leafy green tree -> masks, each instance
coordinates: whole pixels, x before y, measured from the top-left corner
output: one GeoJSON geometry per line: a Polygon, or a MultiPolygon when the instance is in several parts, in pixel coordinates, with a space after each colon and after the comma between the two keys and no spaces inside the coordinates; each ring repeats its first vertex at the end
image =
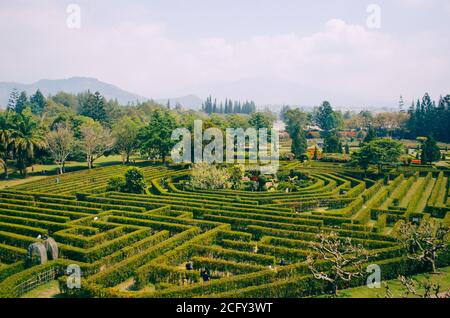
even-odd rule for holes
{"type": "Polygon", "coordinates": [[[438,147],[436,142],[433,137],[429,136],[426,140],[422,145],[421,160],[424,163],[432,164],[432,162],[439,161],[441,158],[440,148],[438,147]]]}
{"type": "Polygon", "coordinates": [[[139,139],[138,139],[140,127],[129,117],[123,117],[120,121],[113,126],[112,133],[116,141],[116,146],[117,150],[121,153],[122,157],[122,163],[124,164],[130,162],[130,156],[138,149],[139,145],[139,139]]]}
{"type": "Polygon", "coordinates": [[[308,117],[306,113],[297,108],[295,109],[289,109],[291,108],[287,109],[284,115],[284,120],[286,124],[286,129],[287,131],[291,136],[298,126],[302,128],[303,129],[305,129],[307,124],[308,124],[308,117]]]}
{"type": "Polygon", "coordinates": [[[334,129],[338,128],[339,124],[339,121],[336,114],[333,109],[331,105],[328,101],[324,101],[321,106],[317,108],[314,116],[314,120],[317,125],[322,129],[326,131],[334,130],[334,129]]]}
{"type": "Polygon", "coordinates": [[[364,152],[358,151],[352,154],[352,158],[364,171],[364,179],[370,166],[370,160],[369,153],[368,151],[364,152]]]}
{"type": "MultiPolygon", "coordinates": [[[[256,112],[251,115],[249,119],[249,123],[251,127],[255,128],[259,136],[259,129],[263,129],[266,128],[267,130],[267,135],[268,141],[272,140],[271,139],[271,130],[274,120],[274,119],[271,113],[267,112],[256,112]]],[[[257,149],[259,152],[259,147],[260,145],[258,141],[257,145],[257,149]]],[[[240,107],[240,104],[237,106],[240,107]]]]}
{"type": "Polygon", "coordinates": [[[141,148],[141,152],[151,157],[160,157],[164,163],[166,158],[170,153],[176,142],[171,139],[172,133],[176,126],[175,118],[168,112],[163,110],[156,109],[151,116],[149,124],[141,131],[139,137],[141,148]]]}
{"type": "Polygon", "coordinates": [[[121,192],[124,190],[125,186],[125,178],[122,176],[115,176],[117,177],[113,177],[108,180],[106,188],[106,191],[115,192],[121,192]]]}
{"type": "Polygon", "coordinates": [[[326,153],[341,153],[342,151],[341,143],[339,137],[334,133],[328,133],[325,138],[324,141],[324,147],[323,152],[326,153]]]}
{"type": "Polygon", "coordinates": [[[303,128],[300,126],[295,126],[297,127],[293,128],[292,135],[292,141],[291,150],[297,159],[302,159],[307,150],[307,142],[303,128]]]}
{"type": "Polygon", "coordinates": [[[360,112],[359,115],[363,120],[363,128],[367,128],[367,127],[371,126],[371,122],[373,121],[373,116],[371,112],[366,110],[364,110],[360,112]]]}
{"type": "Polygon", "coordinates": [[[307,114],[297,108],[298,109],[288,109],[284,115],[285,120],[286,124],[286,128],[292,140],[291,151],[295,154],[296,158],[299,158],[306,153],[307,149],[307,143],[305,134],[304,129],[307,124],[308,120],[307,114]]]}
{"type": "Polygon", "coordinates": [[[80,108],[79,107],[79,98],[81,99],[80,95],[77,99],[76,95],[64,92],[60,92],[55,95],[51,97],[51,100],[58,104],[60,104],[75,111],[80,108]]]}
{"type": "Polygon", "coordinates": [[[363,143],[368,143],[376,139],[377,138],[375,130],[371,124],[368,129],[368,131],[363,141],[363,143]]]}
{"type": "Polygon", "coordinates": [[[403,152],[403,146],[401,142],[395,140],[389,139],[376,139],[363,146],[359,151],[360,152],[355,153],[354,157],[365,170],[367,170],[369,164],[373,164],[377,166],[379,174],[383,171],[383,167],[386,165],[396,163],[399,161],[399,158],[403,152]]]}
{"type": "Polygon", "coordinates": [[[146,187],[144,173],[142,169],[135,167],[131,167],[125,172],[124,176],[116,176],[109,179],[107,185],[107,191],[123,192],[126,193],[141,194],[145,192],[146,187]]]}
{"type": "Polygon", "coordinates": [[[251,115],[249,121],[250,126],[251,126],[257,130],[263,128],[271,129],[273,123],[273,119],[268,113],[260,112],[256,112],[251,115]]]}
{"type": "Polygon", "coordinates": [[[22,113],[16,113],[12,122],[12,133],[11,135],[14,152],[17,157],[17,166],[21,174],[25,177],[27,176],[27,168],[32,162],[34,158],[36,149],[41,149],[45,147],[45,139],[42,127],[40,126],[39,122],[34,119],[30,108],[26,108],[22,113]]]}
{"type": "Polygon", "coordinates": [[[131,167],[126,171],[125,175],[125,179],[124,192],[137,194],[141,194],[144,193],[144,190],[146,186],[145,183],[145,179],[143,170],[139,168],[135,167],[131,167]]]}

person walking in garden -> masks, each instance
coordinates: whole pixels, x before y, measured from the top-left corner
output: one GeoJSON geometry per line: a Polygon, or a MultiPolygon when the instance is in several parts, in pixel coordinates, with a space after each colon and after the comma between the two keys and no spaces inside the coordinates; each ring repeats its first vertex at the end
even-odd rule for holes
{"type": "Polygon", "coordinates": [[[204,282],[210,281],[210,272],[206,267],[205,269],[201,274],[202,277],[204,282]]]}

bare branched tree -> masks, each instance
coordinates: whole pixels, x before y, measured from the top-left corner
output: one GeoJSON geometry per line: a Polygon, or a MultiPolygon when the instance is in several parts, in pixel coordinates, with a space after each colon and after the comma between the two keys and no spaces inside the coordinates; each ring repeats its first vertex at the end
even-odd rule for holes
{"type": "Polygon", "coordinates": [[[82,146],[84,151],[86,155],[86,159],[88,164],[88,168],[91,169],[93,166],[94,161],[101,157],[108,151],[112,149],[115,143],[115,139],[111,135],[111,133],[109,129],[103,127],[97,123],[92,124],[85,124],[81,127],[82,141],[82,146]]]}
{"type": "Polygon", "coordinates": [[[432,268],[432,273],[437,273],[436,260],[439,253],[446,248],[448,243],[446,238],[450,231],[449,227],[444,223],[433,220],[423,220],[419,226],[413,224],[409,222],[406,222],[401,225],[398,231],[398,237],[404,246],[407,253],[408,258],[419,261],[429,262],[432,268]]]}
{"type": "Polygon", "coordinates": [[[49,132],[46,137],[47,146],[52,157],[54,161],[58,166],[60,174],[64,174],[64,165],[68,157],[71,153],[75,145],[75,139],[72,131],[63,125],[58,125],[55,130],[49,132]]]}
{"type": "Polygon", "coordinates": [[[339,237],[337,233],[332,232],[330,233],[321,233],[317,235],[319,243],[311,243],[312,249],[316,252],[315,255],[309,255],[307,259],[307,264],[313,275],[316,279],[326,281],[332,285],[333,289],[333,296],[336,297],[338,293],[338,288],[341,283],[349,282],[355,278],[364,277],[366,270],[365,266],[369,259],[369,253],[362,245],[354,245],[349,238],[344,239],[339,237]],[[317,260],[323,260],[331,265],[330,269],[326,271],[319,270],[317,266],[317,260]]]}
{"type": "MultiPolygon", "coordinates": [[[[450,290],[445,293],[441,293],[441,288],[440,284],[432,282],[430,278],[424,281],[420,281],[407,277],[400,275],[398,279],[402,285],[402,297],[407,298],[411,296],[413,297],[426,298],[450,298],[450,290]]],[[[393,298],[393,294],[390,288],[388,283],[385,282],[384,285],[386,289],[386,298],[393,298]]]]}
{"type": "Polygon", "coordinates": [[[384,282],[383,283],[383,284],[385,288],[385,297],[383,298],[393,298],[393,293],[388,283],[384,282]]]}

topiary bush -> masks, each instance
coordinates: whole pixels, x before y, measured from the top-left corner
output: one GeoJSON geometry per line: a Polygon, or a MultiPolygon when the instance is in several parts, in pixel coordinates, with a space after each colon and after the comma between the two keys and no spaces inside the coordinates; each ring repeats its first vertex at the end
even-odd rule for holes
{"type": "Polygon", "coordinates": [[[124,176],[116,176],[109,179],[106,187],[106,191],[113,192],[120,192],[138,194],[143,194],[146,187],[145,183],[144,174],[141,168],[134,167],[130,167],[126,172],[124,176]]]}

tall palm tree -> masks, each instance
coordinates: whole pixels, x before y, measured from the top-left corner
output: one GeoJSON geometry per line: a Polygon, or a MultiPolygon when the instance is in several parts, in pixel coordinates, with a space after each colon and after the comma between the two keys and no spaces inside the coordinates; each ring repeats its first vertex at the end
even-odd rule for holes
{"type": "Polygon", "coordinates": [[[6,111],[0,114],[0,165],[3,167],[4,171],[5,178],[8,178],[8,168],[7,161],[11,150],[12,134],[11,123],[10,118],[11,118],[9,110],[6,111]]]}
{"type": "Polygon", "coordinates": [[[45,140],[43,130],[39,122],[35,121],[30,111],[25,111],[21,114],[16,114],[12,126],[12,143],[15,154],[17,158],[17,165],[21,174],[25,177],[27,176],[27,168],[28,164],[34,157],[35,149],[40,149],[45,147],[45,140]]]}

